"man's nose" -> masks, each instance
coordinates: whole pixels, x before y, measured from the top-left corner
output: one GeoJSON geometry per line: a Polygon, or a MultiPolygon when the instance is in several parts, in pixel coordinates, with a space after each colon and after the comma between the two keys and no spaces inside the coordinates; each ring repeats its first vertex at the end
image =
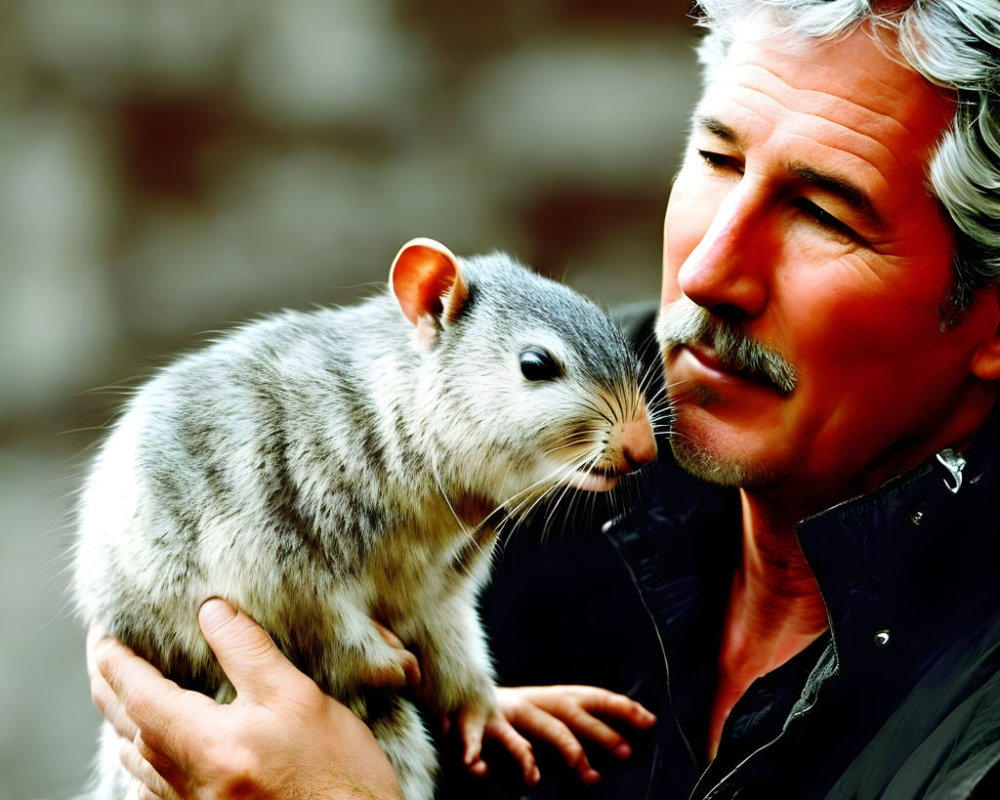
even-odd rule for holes
{"type": "Polygon", "coordinates": [[[720,316],[731,318],[755,317],[761,313],[767,304],[769,293],[769,263],[773,254],[762,204],[751,187],[742,182],[725,196],[703,237],[681,266],[677,281],[683,293],[694,302],[720,316]]]}

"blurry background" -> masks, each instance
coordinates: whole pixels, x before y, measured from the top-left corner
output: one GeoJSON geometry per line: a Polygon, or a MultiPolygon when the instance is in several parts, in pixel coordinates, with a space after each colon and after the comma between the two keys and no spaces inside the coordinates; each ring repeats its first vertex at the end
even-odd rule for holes
{"type": "Polygon", "coordinates": [[[274,308],[350,302],[384,279],[398,246],[415,235],[433,236],[460,254],[502,248],[608,304],[649,297],[658,293],[662,211],[697,83],[687,2],[679,0],[300,0],[87,0],[10,0],[0,5],[0,491],[0,800],[70,797],[85,778],[99,718],[89,704],[80,627],[67,605],[67,555],[73,495],[90,449],[129,385],[214,329],[274,308]]]}

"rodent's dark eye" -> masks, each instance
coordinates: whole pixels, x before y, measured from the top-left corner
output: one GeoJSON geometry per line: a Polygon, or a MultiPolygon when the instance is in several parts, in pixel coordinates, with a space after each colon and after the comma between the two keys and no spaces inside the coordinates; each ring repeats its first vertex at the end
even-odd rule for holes
{"type": "Polygon", "coordinates": [[[530,381],[544,381],[556,379],[562,375],[561,367],[551,354],[540,348],[528,348],[520,354],[520,365],[523,376],[530,381]]]}

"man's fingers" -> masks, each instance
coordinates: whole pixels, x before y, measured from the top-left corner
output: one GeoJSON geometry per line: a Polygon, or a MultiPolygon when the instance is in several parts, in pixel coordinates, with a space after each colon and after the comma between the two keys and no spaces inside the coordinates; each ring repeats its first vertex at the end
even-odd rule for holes
{"type": "Polygon", "coordinates": [[[521,690],[514,690],[515,695],[524,699],[562,720],[576,732],[598,743],[621,757],[627,757],[630,751],[622,736],[611,727],[595,716],[620,720],[640,729],[651,727],[657,718],[640,704],[628,697],[599,687],[581,686],[555,686],[551,687],[533,687],[521,690]]]}
{"type": "Polygon", "coordinates": [[[638,728],[648,728],[656,722],[656,716],[639,703],[624,695],[597,687],[578,687],[581,697],[580,705],[590,712],[623,720],[638,728]]]}
{"type": "Polygon", "coordinates": [[[573,707],[557,714],[577,735],[582,736],[598,744],[621,758],[627,758],[631,753],[629,746],[623,736],[610,726],[582,709],[573,707]]]}
{"type": "Polygon", "coordinates": [[[220,598],[211,598],[201,605],[198,616],[199,623],[206,640],[218,659],[223,670],[238,694],[260,700],[278,693],[280,686],[288,686],[282,678],[287,678],[287,670],[301,674],[276,647],[270,637],[253,619],[220,598]]]}
{"type": "Polygon", "coordinates": [[[126,771],[140,782],[145,789],[145,793],[140,792],[140,797],[157,798],[161,800],[180,800],[179,796],[170,785],[141,754],[137,745],[130,741],[122,741],[120,753],[120,760],[126,771]]]}
{"type": "Polygon", "coordinates": [[[485,730],[486,735],[500,742],[512,755],[520,765],[525,782],[530,786],[536,785],[540,779],[540,774],[531,743],[516,730],[507,719],[500,715],[498,715],[487,723],[485,730]]]}
{"type": "Polygon", "coordinates": [[[578,735],[593,741],[611,752],[618,758],[628,758],[631,754],[631,748],[620,733],[593,714],[599,714],[604,717],[619,719],[640,728],[645,728],[655,723],[656,717],[639,704],[625,696],[596,687],[579,686],[575,687],[565,687],[564,691],[537,701],[539,706],[563,721],[578,735]]]}
{"type": "Polygon", "coordinates": [[[655,723],[656,717],[630,698],[601,688],[585,686],[544,686],[540,687],[500,688],[495,689],[498,706],[507,721],[530,736],[548,742],[558,750],[568,765],[577,771],[584,783],[590,784],[598,781],[601,777],[589,764],[581,739],[590,740],[601,746],[620,759],[629,758],[632,753],[631,747],[620,733],[595,714],[627,722],[636,727],[646,728],[655,723]]]}
{"type": "Polygon", "coordinates": [[[104,646],[102,637],[98,634],[94,636],[88,635],[87,652],[88,669],[90,681],[92,702],[98,710],[112,726],[116,733],[124,739],[130,740],[134,738],[138,730],[135,724],[128,716],[124,707],[99,669],[97,662],[99,648],[104,646]]]}
{"type": "Polygon", "coordinates": [[[144,785],[140,785],[136,796],[138,800],[167,800],[154,792],[144,785]]]}
{"type": "Polygon", "coordinates": [[[578,734],[598,743],[617,757],[623,759],[631,756],[631,748],[621,733],[591,714],[598,714],[606,718],[619,719],[641,729],[645,729],[655,724],[657,718],[640,704],[623,695],[596,687],[576,687],[578,705],[573,706],[563,718],[578,734]]]}
{"type": "Polygon", "coordinates": [[[101,672],[98,663],[98,655],[100,648],[111,643],[99,626],[93,625],[88,632],[86,643],[86,659],[91,691],[92,702],[98,710],[111,724],[116,733],[123,738],[131,740],[137,734],[137,727],[127,715],[124,707],[101,672]]]}
{"type": "MultiPolygon", "coordinates": [[[[167,730],[178,711],[194,703],[209,702],[204,696],[186,692],[165,677],[153,666],[114,639],[105,638],[96,643],[94,650],[94,659],[97,670],[113,693],[115,700],[110,700],[101,690],[97,692],[100,703],[112,709],[112,724],[117,732],[133,740],[139,730],[167,730]]],[[[159,743],[150,741],[151,746],[159,747],[159,743]]]]}
{"type": "Polygon", "coordinates": [[[457,714],[457,725],[464,745],[463,754],[463,762],[470,767],[480,760],[482,741],[485,719],[484,714],[463,709],[457,714]]]}
{"type": "Polygon", "coordinates": [[[582,745],[569,727],[557,717],[529,703],[522,703],[509,710],[508,719],[515,727],[533,737],[546,742],[556,748],[568,766],[577,772],[584,783],[591,784],[600,780],[600,775],[591,766],[582,745]]]}

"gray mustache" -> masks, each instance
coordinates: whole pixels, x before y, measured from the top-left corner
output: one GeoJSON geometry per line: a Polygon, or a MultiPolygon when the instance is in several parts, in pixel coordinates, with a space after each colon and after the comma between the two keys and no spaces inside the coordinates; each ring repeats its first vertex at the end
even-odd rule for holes
{"type": "Polygon", "coordinates": [[[790,393],[797,384],[796,370],[784,357],[738,330],[730,323],[713,315],[705,308],[683,298],[661,309],[656,324],[656,333],[661,349],[665,349],[668,345],[688,345],[699,343],[712,349],[727,367],[751,377],[760,378],[771,383],[784,393],[790,393]]]}

